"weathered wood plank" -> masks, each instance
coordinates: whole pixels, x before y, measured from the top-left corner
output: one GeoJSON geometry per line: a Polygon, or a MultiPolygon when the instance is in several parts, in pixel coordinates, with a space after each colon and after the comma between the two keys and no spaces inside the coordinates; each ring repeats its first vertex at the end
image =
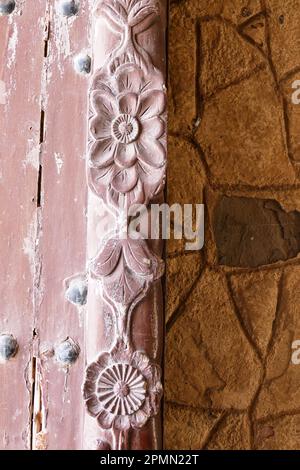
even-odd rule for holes
{"type": "Polygon", "coordinates": [[[43,20],[45,8],[45,0],[33,0],[19,3],[16,10],[9,16],[0,16],[0,260],[1,272],[0,295],[1,300],[0,319],[0,334],[8,333],[17,338],[19,348],[15,357],[0,364],[0,449],[29,449],[31,444],[31,375],[32,363],[31,358],[34,322],[34,300],[36,272],[36,247],[35,243],[37,227],[37,192],[40,138],[40,93],[43,56],[43,20]],[[34,35],[31,26],[34,25],[34,35]]]}
{"type": "Polygon", "coordinates": [[[39,346],[39,354],[37,378],[38,388],[37,392],[41,394],[41,412],[42,420],[36,419],[34,432],[38,434],[35,439],[35,448],[62,449],[82,449],[83,411],[83,402],[81,393],[84,365],[83,323],[85,312],[85,306],[77,307],[66,300],[64,281],[75,274],[85,272],[86,250],[86,192],[85,169],[87,94],[88,76],[77,73],[74,68],[74,56],[89,50],[89,9],[92,2],[81,0],[78,15],[65,18],[49,0],[49,36],[45,66],[43,103],[44,109],[44,137],[42,157],[41,237],[40,244],[41,270],[41,293],[39,311],[37,319],[37,330],[39,346]],[[69,366],[61,364],[58,360],[59,353],[56,348],[69,337],[80,346],[79,358],[75,363],[69,366]]]}

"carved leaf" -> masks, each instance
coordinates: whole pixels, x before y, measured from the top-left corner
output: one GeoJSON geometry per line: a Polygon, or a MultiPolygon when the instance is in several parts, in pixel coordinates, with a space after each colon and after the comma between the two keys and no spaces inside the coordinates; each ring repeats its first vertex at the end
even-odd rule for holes
{"type": "Polygon", "coordinates": [[[130,239],[126,245],[124,252],[125,261],[127,266],[136,274],[141,276],[145,276],[153,274],[153,256],[150,251],[145,240],[136,240],[130,239]]]}
{"type": "Polygon", "coordinates": [[[94,276],[98,278],[102,278],[103,285],[105,289],[107,297],[118,303],[124,305],[128,305],[136,299],[146,286],[148,282],[158,279],[163,273],[164,264],[150,250],[145,240],[141,239],[135,240],[129,238],[117,240],[109,239],[96,258],[91,262],[91,271],[94,276]]]}
{"type": "Polygon", "coordinates": [[[91,270],[93,274],[97,277],[106,276],[112,273],[116,267],[118,263],[121,253],[122,249],[122,245],[116,240],[110,238],[104,247],[97,256],[91,263],[91,270]]]}
{"type": "Polygon", "coordinates": [[[148,28],[151,24],[158,13],[160,11],[156,2],[154,5],[153,0],[139,0],[133,7],[130,11],[128,15],[128,22],[131,27],[133,27],[140,24],[140,30],[144,30],[148,28]],[[144,27],[142,29],[141,27],[142,22],[144,27]]]}
{"type": "Polygon", "coordinates": [[[155,255],[150,250],[145,240],[141,239],[129,239],[109,239],[91,264],[91,270],[96,277],[108,276],[116,269],[121,255],[127,268],[132,272],[138,276],[151,276],[156,277],[157,266],[160,262],[155,255]]]}
{"type": "Polygon", "coordinates": [[[97,10],[97,14],[103,14],[109,23],[112,28],[118,32],[123,31],[125,25],[127,24],[128,20],[127,12],[122,5],[118,0],[110,0],[109,2],[103,1],[99,6],[97,10]]]}
{"type": "Polygon", "coordinates": [[[109,277],[104,279],[103,282],[104,287],[107,296],[115,302],[124,305],[130,305],[140,294],[144,290],[145,284],[145,280],[135,275],[125,266],[124,266],[118,270],[117,277],[109,277]]]}

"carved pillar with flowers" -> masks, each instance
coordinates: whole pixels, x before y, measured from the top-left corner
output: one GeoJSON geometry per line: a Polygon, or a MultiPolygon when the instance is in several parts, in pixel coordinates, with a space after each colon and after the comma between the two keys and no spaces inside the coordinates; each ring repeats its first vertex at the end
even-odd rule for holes
{"type": "Polygon", "coordinates": [[[87,363],[83,388],[83,395],[87,410],[84,426],[84,449],[156,449],[161,447],[161,424],[160,405],[162,393],[163,309],[162,284],[164,265],[162,258],[162,240],[150,240],[141,235],[131,237],[128,229],[132,216],[132,208],[138,204],[146,206],[148,211],[151,203],[161,201],[166,176],[166,118],[165,51],[166,0],[98,0],[93,13],[93,72],[89,94],[89,128],[87,170],[89,193],[88,216],[88,294],[85,343],[87,363]]]}

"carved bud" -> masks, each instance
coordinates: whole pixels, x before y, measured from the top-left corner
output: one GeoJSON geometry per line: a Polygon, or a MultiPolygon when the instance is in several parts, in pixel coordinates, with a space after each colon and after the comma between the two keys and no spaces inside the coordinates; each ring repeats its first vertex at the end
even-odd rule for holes
{"type": "Polygon", "coordinates": [[[67,287],[65,295],[67,300],[76,305],[85,305],[87,301],[87,293],[88,291],[86,279],[78,277],[79,278],[74,278],[70,280],[70,281],[67,285],[67,287]]]}
{"type": "Polygon", "coordinates": [[[18,350],[18,344],[16,339],[10,334],[1,334],[0,337],[0,357],[1,361],[6,361],[14,357],[16,354],[18,350]]]}
{"type": "Polygon", "coordinates": [[[89,55],[85,54],[78,54],[74,59],[74,67],[77,73],[84,74],[89,74],[91,70],[91,58],[89,55]]]}
{"type": "Polygon", "coordinates": [[[62,15],[67,17],[72,16],[77,14],[79,10],[79,5],[77,1],[75,0],[61,0],[59,3],[59,8],[60,12],[62,15]]]}
{"type": "Polygon", "coordinates": [[[80,351],[80,347],[79,346],[75,341],[70,338],[68,338],[62,342],[57,346],[55,350],[55,354],[57,361],[64,365],[70,365],[74,363],[77,359],[79,355],[80,351]]]}
{"type": "Polygon", "coordinates": [[[11,14],[14,10],[16,5],[14,0],[0,0],[0,15],[7,15],[11,14]]]}

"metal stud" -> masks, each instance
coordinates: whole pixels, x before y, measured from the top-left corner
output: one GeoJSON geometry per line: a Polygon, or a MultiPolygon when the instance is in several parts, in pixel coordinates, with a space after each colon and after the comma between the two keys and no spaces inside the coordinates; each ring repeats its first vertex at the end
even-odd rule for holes
{"type": "Polygon", "coordinates": [[[81,278],[75,278],[70,281],[65,294],[67,300],[76,305],[82,306],[86,304],[87,300],[87,295],[88,291],[87,284],[86,280],[81,278]]]}
{"type": "Polygon", "coordinates": [[[79,10],[79,5],[78,1],[74,0],[60,0],[59,5],[59,9],[61,14],[64,16],[68,17],[73,16],[77,14],[79,10]]]}
{"type": "Polygon", "coordinates": [[[0,0],[0,15],[7,15],[11,14],[14,10],[16,5],[15,2],[15,0],[0,0]]]}
{"type": "Polygon", "coordinates": [[[77,359],[79,355],[80,351],[80,347],[79,346],[73,339],[69,338],[68,338],[62,342],[57,346],[55,350],[55,354],[57,361],[64,365],[70,365],[74,363],[77,359]]]}
{"type": "Polygon", "coordinates": [[[83,53],[78,55],[74,58],[74,67],[76,71],[77,72],[81,74],[89,74],[91,70],[91,57],[88,55],[83,53]]]}
{"type": "Polygon", "coordinates": [[[7,361],[15,356],[18,350],[18,344],[16,339],[10,334],[1,334],[0,337],[0,360],[3,361],[7,361]]]}

